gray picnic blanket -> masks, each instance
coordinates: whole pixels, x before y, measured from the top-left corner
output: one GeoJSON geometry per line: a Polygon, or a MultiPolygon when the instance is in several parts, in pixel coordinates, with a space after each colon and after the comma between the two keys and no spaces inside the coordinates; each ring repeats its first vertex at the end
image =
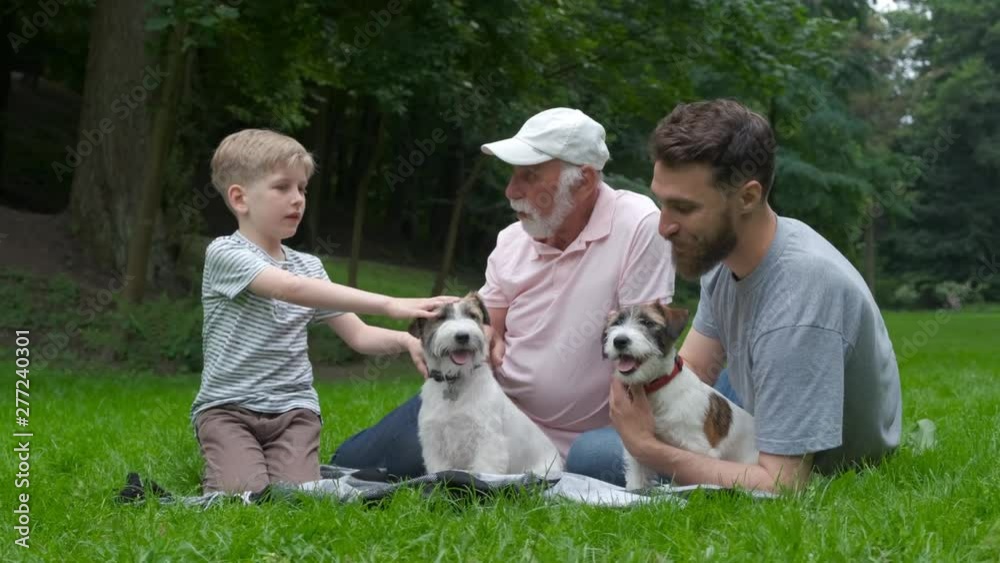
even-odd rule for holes
{"type": "MultiPolygon", "coordinates": [[[[445,471],[405,480],[394,480],[377,471],[354,469],[325,465],[321,469],[322,479],[297,485],[273,485],[260,493],[210,493],[198,496],[176,497],[150,481],[145,481],[135,473],[128,474],[126,487],[116,497],[121,503],[139,503],[152,496],[166,504],[178,503],[189,506],[207,508],[214,505],[233,503],[253,504],[282,499],[292,499],[299,495],[318,496],[340,502],[378,502],[391,496],[398,490],[415,488],[429,494],[435,490],[455,496],[480,497],[486,498],[500,494],[507,496],[537,492],[544,498],[607,507],[624,507],[653,502],[669,502],[683,506],[688,496],[698,489],[712,494],[735,493],[728,489],[707,485],[678,487],[666,484],[639,491],[629,491],[621,487],[582,475],[570,473],[541,477],[531,474],[500,475],[459,471],[445,471]]],[[[756,492],[739,492],[757,498],[772,498],[771,494],[756,492]]]]}

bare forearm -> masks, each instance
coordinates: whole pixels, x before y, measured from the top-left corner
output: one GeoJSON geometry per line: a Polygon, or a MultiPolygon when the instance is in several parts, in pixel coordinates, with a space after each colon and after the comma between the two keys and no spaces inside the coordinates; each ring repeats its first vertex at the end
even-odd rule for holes
{"type": "Polygon", "coordinates": [[[356,352],[366,355],[388,355],[397,354],[407,351],[407,341],[415,338],[404,332],[366,325],[362,330],[358,331],[348,343],[356,352]]]}
{"type": "Polygon", "coordinates": [[[504,340],[506,329],[506,317],[508,309],[506,308],[488,308],[491,329],[492,328],[499,339],[504,340]]]}
{"type": "Polygon", "coordinates": [[[760,465],[750,465],[716,459],[686,451],[655,440],[650,440],[629,450],[639,462],[655,470],[660,474],[672,477],[674,483],[679,485],[710,484],[726,487],[740,486],[744,489],[775,492],[782,486],[796,486],[794,479],[787,481],[771,474],[766,468],[760,465]]]}
{"type": "Polygon", "coordinates": [[[297,276],[288,282],[286,296],[274,295],[273,298],[279,299],[302,306],[320,309],[327,309],[364,314],[385,315],[391,298],[387,296],[372,293],[322,280],[297,276]]]}

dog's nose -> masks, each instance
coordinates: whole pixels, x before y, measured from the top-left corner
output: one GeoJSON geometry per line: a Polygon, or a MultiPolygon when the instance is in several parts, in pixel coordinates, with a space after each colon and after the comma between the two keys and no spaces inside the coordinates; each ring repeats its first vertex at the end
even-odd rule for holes
{"type": "Polygon", "coordinates": [[[614,347],[617,349],[622,349],[626,347],[630,344],[630,339],[626,336],[616,336],[613,341],[614,347]]]}
{"type": "Polygon", "coordinates": [[[461,344],[466,344],[469,342],[469,338],[470,338],[468,333],[456,333],[454,339],[455,337],[456,342],[460,343],[461,344]]]}

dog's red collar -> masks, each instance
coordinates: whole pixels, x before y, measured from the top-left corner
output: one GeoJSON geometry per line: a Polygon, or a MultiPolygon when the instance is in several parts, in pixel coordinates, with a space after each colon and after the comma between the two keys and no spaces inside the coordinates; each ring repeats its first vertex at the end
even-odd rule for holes
{"type": "Polygon", "coordinates": [[[675,354],[675,360],[673,369],[669,374],[665,374],[645,384],[644,389],[647,394],[657,391],[671,382],[683,369],[683,361],[679,354],[675,354]]]}

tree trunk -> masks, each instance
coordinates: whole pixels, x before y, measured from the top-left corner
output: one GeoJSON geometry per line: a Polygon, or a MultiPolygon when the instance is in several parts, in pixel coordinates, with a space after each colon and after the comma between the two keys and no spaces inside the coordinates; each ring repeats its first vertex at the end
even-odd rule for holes
{"type": "Polygon", "coordinates": [[[158,102],[153,109],[153,123],[145,161],[147,165],[141,187],[141,201],[128,248],[126,279],[133,280],[125,288],[125,298],[131,303],[141,302],[146,284],[152,238],[160,210],[166,165],[172,141],[180,89],[183,83],[183,73],[189,51],[185,53],[182,47],[186,34],[186,25],[179,25],[172,30],[167,41],[167,49],[163,57],[168,69],[158,102]]]}
{"type": "Polygon", "coordinates": [[[386,140],[386,119],[381,113],[375,113],[375,119],[377,130],[374,148],[366,170],[359,183],[357,189],[354,213],[351,256],[349,264],[348,283],[351,287],[357,287],[357,278],[363,234],[363,225],[367,206],[368,190],[374,177],[377,176],[378,170],[386,140]]]}
{"type": "Polygon", "coordinates": [[[453,267],[455,250],[464,204],[464,200],[470,188],[474,184],[487,161],[485,157],[481,155],[477,159],[470,173],[461,184],[456,193],[445,244],[444,255],[442,261],[442,265],[434,284],[431,295],[439,295],[446,289],[447,279],[453,267]]]}
{"type": "MultiPolygon", "coordinates": [[[[334,100],[340,100],[334,96],[330,103],[331,116],[330,121],[328,149],[328,157],[330,177],[328,186],[324,187],[324,202],[330,202],[326,205],[331,209],[328,213],[324,213],[324,217],[332,217],[336,202],[343,172],[343,169],[340,164],[343,144],[340,140],[338,133],[344,124],[345,116],[341,108],[337,107],[334,100]]],[[[338,250],[340,246],[335,237],[331,240],[327,237],[331,236],[329,227],[327,233],[321,241],[322,248],[327,255],[341,254],[338,250]]]]}
{"type": "MultiPolygon", "coordinates": [[[[341,184],[347,186],[357,186],[362,181],[367,170],[367,163],[364,159],[364,155],[370,155],[375,144],[373,140],[378,129],[372,124],[377,123],[377,109],[372,102],[356,111],[355,116],[345,128],[344,145],[344,158],[341,168],[341,184]],[[353,150],[347,148],[353,146],[353,150]]],[[[346,193],[344,194],[351,202],[350,195],[356,195],[356,189],[353,194],[346,193]]]]}
{"type": "Polygon", "coordinates": [[[325,92],[326,99],[321,100],[313,127],[313,133],[315,141],[313,152],[317,168],[317,176],[312,188],[308,190],[306,206],[307,214],[306,222],[308,246],[315,251],[319,238],[319,218],[321,214],[320,208],[322,191],[326,189],[329,179],[331,164],[327,147],[330,136],[330,129],[328,124],[330,103],[329,93],[325,92]]]}
{"type": "Polygon", "coordinates": [[[322,207],[325,202],[335,203],[339,178],[341,172],[339,151],[338,134],[343,121],[342,114],[337,105],[336,90],[331,88],[326,93],[326,99],[321,110],[321,140],[317,145],[317,153],[321,167],[316,189],[309,191],[313,196],[308,205],[312,210],[309,223],[310,245],[314,252],[322,252],[328,255],[334,255],[338,246],[320,234],[321,217],[329,217],[322,207]]]}
{"type": "Polygon", "coordinates": [[[103,0],[97,3],[91,19],[89,51],[77,142],[65,158],[65,164],[74,169],[70,200],[71,222],[76,235],[96,263],[105,268],[122,271],[126,264],[126,251],[132,212],[136,207],[139,186],[144,178],[149,130],[146,104],[132,94],[138,92],[146,75],[152,83],[159,76],[146,55],[144,26],[146,17],[146,3],[129,0],[103,0]]]}

